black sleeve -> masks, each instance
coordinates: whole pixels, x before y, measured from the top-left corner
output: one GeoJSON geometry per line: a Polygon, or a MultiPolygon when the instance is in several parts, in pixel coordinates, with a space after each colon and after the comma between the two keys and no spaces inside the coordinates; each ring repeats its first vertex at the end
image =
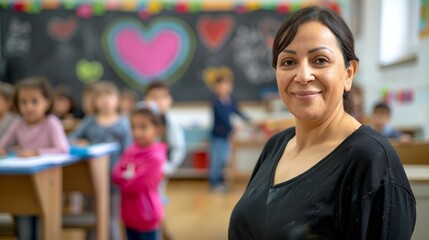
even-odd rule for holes
{"type": "Polygon", "coordinates": [[[416,219],[416,214],[415,201],[408,191],[392,182],[387,182],[376,190],[364,196],[361,201],[361,214],[351,227],[347,233],[347,239],[384,240],[404,240],[411,239],[412,232],[413,232],[416,219]]]}

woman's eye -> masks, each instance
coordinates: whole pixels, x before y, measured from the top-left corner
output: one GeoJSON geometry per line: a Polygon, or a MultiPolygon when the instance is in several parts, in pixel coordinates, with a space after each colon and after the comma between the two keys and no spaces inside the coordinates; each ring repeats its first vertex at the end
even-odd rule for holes
{"type": "Polygon", "coordinates": [[[324,65],[328,63],[329,61],[325,58],[317,58],[314,62],[315,64],[320,65],[324,65]]]}
{"type": "Polygon", "coordinates": [[[294,60],[290,59],[286,59],[282,61],[282,65],[285,66],[290,66],[294,64],[295,63],[294,60]]]}

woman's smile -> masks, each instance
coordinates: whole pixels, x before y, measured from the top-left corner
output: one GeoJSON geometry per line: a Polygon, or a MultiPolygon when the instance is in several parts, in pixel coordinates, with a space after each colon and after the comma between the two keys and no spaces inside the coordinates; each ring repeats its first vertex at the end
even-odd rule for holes
{"type": "Polygon", "coordinates": [[[322,93],[322,91],[316,90],[297,90],[295,91],[291,91],[291,94],[297,98],[297,99],[302,100],[309,100],[313,99],[322,93]]]}

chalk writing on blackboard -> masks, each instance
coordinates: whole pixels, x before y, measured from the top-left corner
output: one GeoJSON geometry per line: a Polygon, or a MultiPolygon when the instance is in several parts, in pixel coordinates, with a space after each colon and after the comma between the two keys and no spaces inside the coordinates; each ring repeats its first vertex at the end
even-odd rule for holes
{"type": "Polygon", "coordinates": [[[271,52],[269,47],[267,46],[264,34],[256,27],[252,26],[240,25],[237,29],[236,34],[232,42],[233,55],[233,59],[235,63],[241,70],[249,82],[255,85],[274,80],[274,72],[271,66],[271,52]]]}
{"type": "Polygon", "coordinates": [[[30,50],[31,44],[31,26],[30,22],[24,21],[17,17],[13,17],[9,22],[8,26],[8,30],[6,35],[5,46],[5,54],[9,56],[21,55],[25,55],[30,50]]]}
{"type": "Polygon", "coordinates": [[[271,49],[274,41],[275,36],[277,32],[280,27],[282,22],[277,19],[270,17],[263,17],[258,23],[260,31],[261,31],[265,38],[265,42],[270,49],[271,49]]]}

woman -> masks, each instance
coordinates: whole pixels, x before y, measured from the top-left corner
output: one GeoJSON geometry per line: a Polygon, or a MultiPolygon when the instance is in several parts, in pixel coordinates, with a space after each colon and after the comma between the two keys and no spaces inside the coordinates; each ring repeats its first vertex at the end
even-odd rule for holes
{"type": "Polygon", "coordinates": [[[281,98],[287,108],[295,116],[296,126],[277,134],[268,141],[261,154],[245,192],[233,211],[229,228],[229,239],[402,239],[410,239],[414,227],[416,215],[415,200],[399,158],[389,143],[378,133],[366,126],[362,125],[347,112],[347,93],[351,88],[353,78],[358,68],[358,59],[354,52],[354,40],[350,30],[342,18],[330,10],[317,7],[309,7],[296,12],[282,25],[277,34],[273,46],[273,65],[281,98]]]}

